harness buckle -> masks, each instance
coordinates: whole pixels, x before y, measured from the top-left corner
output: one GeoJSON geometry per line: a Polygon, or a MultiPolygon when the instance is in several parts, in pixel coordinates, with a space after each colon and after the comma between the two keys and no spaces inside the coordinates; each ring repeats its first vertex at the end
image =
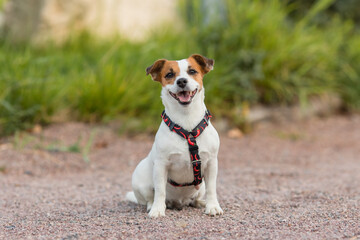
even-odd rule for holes
{"type": "Polygon", "coordinates": [[[208,109],[206,112],[207,117],[210,118],[212,117],[212,115],[208,109]]]}
{"type": "Polygon", "coordinates": [[[201,164],[201,160],[194,160],[196,161],[192,161],[193,166],[197,164],[201,164]]]}
{"type": "Polygon", "coordinates": [[[206,123],[207,127],[209,124],[210,117],[206,118],[206,116],[204,119],[206,123]]]}

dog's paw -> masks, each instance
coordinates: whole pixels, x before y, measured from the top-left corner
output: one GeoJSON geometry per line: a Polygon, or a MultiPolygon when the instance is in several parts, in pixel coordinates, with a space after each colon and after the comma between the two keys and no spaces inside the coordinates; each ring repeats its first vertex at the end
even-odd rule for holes
{"type": "Polygon", "coordinates": [[[218,203],[214,204],[206,204],[206,206],[205,213],[211,216],[222,215],[223,213],[223,211],[218,203]]]}
{"type": "Polygon", "coordinates": [[[207,205],[206,204],[204,200],[194,200],[191,204],[190,202],[190,206],[197,208],[203,208],[207,205]]]}
{"type": "Polygon", "coordinates": [[[150,213],[149,211],[149,216],[152,218],[156,218],[158,217],[165,216],[165,208],[167,207],[157,207],[153,205],[151,208],[150,213]]]}
{"type": "Polygon", "coordinates": [[[147,202],[147,212],[150,212],[151,208],[152,208],[153,202],[147,202]]]}

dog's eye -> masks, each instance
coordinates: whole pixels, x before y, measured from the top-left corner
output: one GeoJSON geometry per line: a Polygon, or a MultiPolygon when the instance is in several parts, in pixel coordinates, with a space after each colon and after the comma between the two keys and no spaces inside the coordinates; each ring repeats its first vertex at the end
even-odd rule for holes
{"type": "Polygon", "coordinates": [[[174,77],[174,73],[172,72],[170,72],[166,74],[165,77],[165,78],[169,79],[174,77]]]}
{"type": "Polygon", "coordinates": [[[193,75],[197,73],[197,71],[193,69],[190,69],[188,72],[188,74],[193,75]]]}

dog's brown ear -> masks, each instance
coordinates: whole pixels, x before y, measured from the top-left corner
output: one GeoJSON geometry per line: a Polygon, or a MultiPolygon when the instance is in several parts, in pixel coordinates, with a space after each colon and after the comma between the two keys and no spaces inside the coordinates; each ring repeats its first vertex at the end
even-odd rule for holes
{"type": "Polygon", "coordinates": [[[161,78],[160,73],[166,61],[165,59],[160,59],[156,61],[154,61],[156,62],[152,65],[146,68],[146,75],[150,74],[153,80],[156,81],[161,82],[161,78]]]}
{"type": "Polygon", "coordinates": [[[214,60],[212,59],[210,59],[198,54],[194,54],[190,56],[192,58],[199,64],[202,69],[204,74],[205,74],[212,70],[214,65],[214,60]]]}

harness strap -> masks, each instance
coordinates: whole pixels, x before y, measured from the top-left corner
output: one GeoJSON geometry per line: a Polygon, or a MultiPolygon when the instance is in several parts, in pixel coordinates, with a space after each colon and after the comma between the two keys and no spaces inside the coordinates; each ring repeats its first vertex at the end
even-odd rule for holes
{"type": "Polygon", "coordinates": [[[208,121],[212,116],[208,110],[205,112],[205,116],[195,128],[190,132],[184,129],[180,126],[173,122],[166,114],[164,109],[161,116],[165,124],[169,127],[170,131],[177,133],[182,138],[186,139],[189,147],[189,151],[193,167],[194,181],[190,183],[179,184],[172,180],[168,178],[168,182],[172,185],[176,187],[181,187],[194,185],[195,186],[199,185],[202,181],[201,168],[201,162],[198,149],[199,149],[197,144],[196,139],[205,129],[208,125],[208,121]]]}

